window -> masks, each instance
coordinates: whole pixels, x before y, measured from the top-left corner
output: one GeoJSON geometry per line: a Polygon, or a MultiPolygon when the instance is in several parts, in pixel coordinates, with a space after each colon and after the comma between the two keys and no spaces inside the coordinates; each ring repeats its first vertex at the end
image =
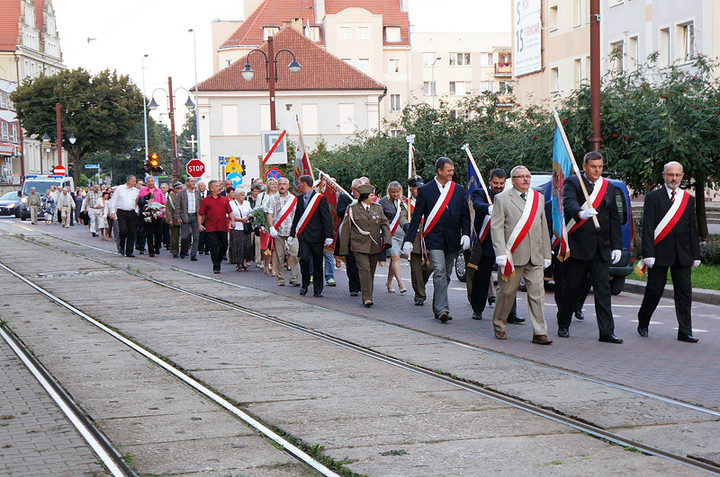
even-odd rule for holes
{"type": "Polygon", "coordinates": [[[428,83],[427,81],[423,83],[423,92],[424,96],[435,96],[436,94],[436,82],[432,81],[428,83]]]}
{"type": "Polygon", "coordinates": [[[388,72],[391,73],[400,73],[400,59],[396,58],[390,58],[388,61],[388,72]]]}
{"type": "Polygon", "coordinates": [[[401,28],[396,26],[389,26],[385,28],[385,41],[389,43],[398,43],[402,41],[401,32],[401,28]]]}
{"type": "Polygon", "coordinates": [[[342,40],[352,40],[352,31],[350,26],[340,26],[339,29],[339,39],[342,40]]]}
{"type": "Polygon", "coordinates": [[[16,123],[12,123],[11,125],[10,123],[10,136],[9,138],[10,142],[14,143],[18,143],[18,126],[16,123]]]}
{"type": "Polygon", "coordinates": [[[5,91],[0,91],[0,108],[4,109],[8,109],[8,95],[5,91]]]}
{"type": "Polygon", "coordinates": [[[449,66],[467,66],[471,65],[471,57],[470,53],[450,53],[449,60],[449,66]]]}
{"type": "Polygon", "coordinates": [[[493,61],[493,53],[484,52],[480,52],[480,66],[491,66],[494,64],[493,61]]]}
{"type": "Polygon", "coordinates": [[[320,40],[320,27],[316,26],[310,26],[305,28],[305,33],[306,37],[312,41],[316,42],[320,40]]]}
{"type": "Polygon", "coordinates": [[[624,50],[624,46],[622,41],[618,42],[612,43],[610,45],[610,51],[611,69],[616,72],[623,72],[624,50]]]}
{"type": "Polygon", "coordinates": [[[270,36],[274,36],[278,33],[279,29],[277,26],[264,26],[263,29],[263,40],[266,41],[270,36]]]}
{"type": "Polygon", "coordinates": [[[583,76],[582,59],[574,59],[574,89],[581,85],[584,78],[583,76]]]}
{"type": "Polygon", "coordinates": [[[358,61],[358,69],[362,72],[366,74],[370,74],[370,59],[368,58],[360,58],[358,61]]]}
{"type": "Polygon", "coordinates": [[[638,66],[639,50],[638,37],[634,36],[629,38],[628,43],[628,47],[627,56],[628,62],[627,66],[630,71],[635,71],[638,66]]]}
{"type": "Polygon", "coordinates": [[[349,65],[352,65],[352,59],[350,58],[342,58],[342,61],[349,65]]]}
{"type": "Polygon", "coordinates": [[[560,90],[559,79],[559,68],[557,67],[553,67],[555,68],[551,68],[550,74],[551,88],[551,92],[557,92],[560,90]]]}
{"type": "Polygon", "coordinates": [[[358,40],[369,40],[370,38],[370,27],[368,26],[359,26],[358,29],[358,40]]]}
{"type": "Polygon", "coordinates": [[[493,93],[494,91],[494,82],[492,81],[482,81],[480,84],[480,88],[481,92],[488,92],[493,93]]]}
{"type": "Polygon", "coordinates": [[[401,99],[400,94],[391,94],[390,97],[390,110],[393,111],[401,111],[401,99]]]}
{"type": "Polygon", "coordinates": [[[450,92],[449,95],[467,95],[471,94],[471,82],[450,82],[449,88],[450,92]]]}
{"type": "Polygon", "coordinates": [[[660,66],[669,66],[671,63],[671,54],[670,35],[670,31],[668,27],[659,31],[658,41],[659,51],[659,56],[658,60],[660,66]]]}
{"type": "Polygon", "coordinates": [[[6,142],[9,141],[9,126],[7,122],[2,121],[0,124],[1,124],[1,139],[6,142]]]}
{"type": "Polygon", "coordinates": [[[678,59],[683,62],[689,61],[693,54],[695,49],[694,42],[694,26],[692,22],[677,26],[677,39],[678,43],[677,47],[678,55],[678,59]]]}
{"type": "Polygon", "coordinates": [[[400,136],[402,132],[402,130],[400,129],[390,129],[389,134],[391,138],[396,138],[400,136]]]}
{"type": "Polygon", "coordinates": [[[510,94],[512,90],[509,81],[500,81],[499,84],[499,94],[503,95],[506,94],[510,94]]]}
{"type": "Polygon", "coordinates": [[[423,66],[430,67],[432,67],[434,62],[437,57],[436,53],[434,52],[424,52],[423,55],[423,66]]]}
{"type": "Polygon", "coordinates": [[[550,30],[556,30],[558,26],[557,24],[558,18],[558,5],[554,5],[549,7],[549,14],[548,25],[550,30]]]}
{"type": "Polygon", "coordinates": [[[584,15],[584,8],[585,0],[573,0],[573,25],[576,27],[581,25],[583,21],[584,15]]]}
{"type": "Polygon", "coordinates": [[[343,134],[351,134],[355,133],[355,126],[354,122],[355,110],[355,105],[351,103],[344,104],[338,104],[339,122],[339,132],[343,134]]]}

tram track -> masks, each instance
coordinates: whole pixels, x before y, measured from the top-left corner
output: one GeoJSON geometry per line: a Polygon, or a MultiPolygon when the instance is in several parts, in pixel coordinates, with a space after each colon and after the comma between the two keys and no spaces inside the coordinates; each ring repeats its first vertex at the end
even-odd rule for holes
{"type": "MultiPolygon", "coordinates": [[[[449,376],[434,370],[430,370],[390,355],[373,350],[361,345],[264,313],[259,312],[218,297],[185,288],[153,278],[140,272],[123,268],[101,260],[77,254],[85,259],[120,270],[138,278],[179,293],[239,312],[252,317],[277,325],[376,360],[397,368],[427,377],[454,387],[529,413],[547,420],[567,426],[602,440],[647,454],[657,456],[694,469],[720,475],[720,466],[690,456],[673,453],[645,443],[625,437],[574,417],[565,415],[556,410],[543,408],[516,397],[507,395],[475,383],[449,376]]],[[[196,381],[173,365],[157,357],[140,346],[108,328],[120,341],[147,357],[181,380],[196,381]]],[[[87,320],[95,320],[19,273],[11,269],[4,264],[0,264],[1,267],[41,293],[52,301],[87,320]]],[[[174,267],[169,267],[174,270],[197,277],[229,285],[240,286],[210,277],[206,277],[174,267]]],[[[101,249],[65,239],[60,239],[76,245],[99,250],[101,249]]],[[[715,415],[714,411],[689,405],[693,409],[715,415]]],[[[222,400],[226,400],[201,384],[196,383],[222,400]]],[[[98,322],[95,326],[105,326],[98,322]]]]}

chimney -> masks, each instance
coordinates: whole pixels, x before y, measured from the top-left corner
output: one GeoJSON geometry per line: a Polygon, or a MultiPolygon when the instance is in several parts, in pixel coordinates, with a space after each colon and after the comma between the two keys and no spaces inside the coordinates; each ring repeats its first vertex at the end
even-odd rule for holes
{"type": "Polygon", "coordinates": [[[302,35],[303,33],[304,35],[303,29],[304,25],[303,24],[304,20],[301,18],[294,18],[289,22],[284,22],[284,26],[288,26],[302,35]]]}

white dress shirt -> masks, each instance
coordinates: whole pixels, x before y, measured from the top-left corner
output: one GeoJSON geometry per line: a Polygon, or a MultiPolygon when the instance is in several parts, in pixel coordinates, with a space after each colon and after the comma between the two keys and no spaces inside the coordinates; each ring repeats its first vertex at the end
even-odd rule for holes
{"type": "Polygon", "coordinates": [[[121,210],[138,212],[137,199],[139,193],[138,189],[134,187],[128,188],[126,184],[117,187],[110,202],[109,210],[111,214],[116,214],[117,210],[121,210]]]}

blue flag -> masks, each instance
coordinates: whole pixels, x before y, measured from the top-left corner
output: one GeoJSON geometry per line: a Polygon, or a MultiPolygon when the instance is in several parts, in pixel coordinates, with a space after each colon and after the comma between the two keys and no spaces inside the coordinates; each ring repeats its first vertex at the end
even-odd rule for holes
{"type": "Polygon", "coordinates": [[[567,230],[564,218],[563,203],[563,188],[565,179],[571,175],[573,171],[572,163],[562,137],[559,126],[556,126],[553,148],[553,167],[552,190],[552,217],[553,239],[553,247],[559,246],[556,256],[562,261],[566,259],[570,253],[568,245],[567,230]]]}

